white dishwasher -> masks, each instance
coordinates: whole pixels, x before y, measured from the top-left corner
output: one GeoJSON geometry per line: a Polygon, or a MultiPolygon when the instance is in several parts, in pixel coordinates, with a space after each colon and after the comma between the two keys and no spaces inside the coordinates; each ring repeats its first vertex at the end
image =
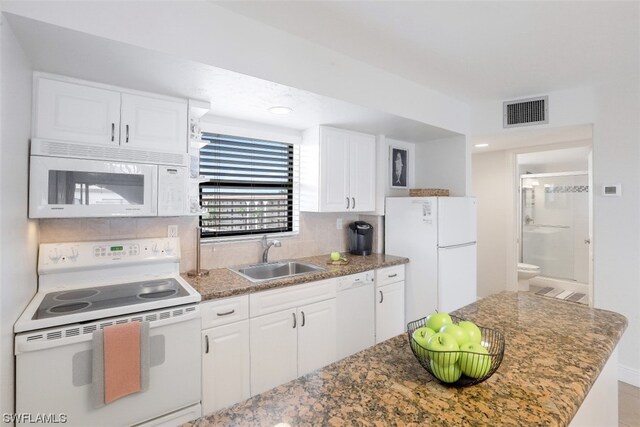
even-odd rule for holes
{"type": "Polygon", "coordinates": [[[375,317],[374,310],[375,304],[374,271],[369,271],[341,277],[338,280],[336,301],[337,309],[337,354],[339,360],[367,348],[375,344],[375,317]]]}

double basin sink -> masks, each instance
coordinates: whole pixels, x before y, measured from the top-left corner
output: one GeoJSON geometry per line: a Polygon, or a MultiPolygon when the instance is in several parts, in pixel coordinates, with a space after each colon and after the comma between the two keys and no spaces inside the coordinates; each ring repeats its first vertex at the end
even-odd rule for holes
{"type": "Polygon", "coordinates": [[[275,262],[244,266],[231,267],[228,269],[238,274],[255,283],[276,279],[280,279],[309,273],[325,271],[327,269],[311,264],[292,261],[283,261],[281,262],[275,262]]]}

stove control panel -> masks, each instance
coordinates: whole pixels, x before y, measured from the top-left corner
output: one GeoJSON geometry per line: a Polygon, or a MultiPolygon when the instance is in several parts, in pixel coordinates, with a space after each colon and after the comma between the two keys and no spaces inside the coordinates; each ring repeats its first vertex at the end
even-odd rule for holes
{"type": "Polygon", "coordinates": [[[107,245],[98,245],[94,246],[93,251],[94,257],[111,257],[118,256],[116,257],[137,256],[140,252],[140,248],[139,244],[111,244],[107,245]]]}
{"type": "Polygon", "coordinates": [[[38,267],[38,274],[79,270],[94,268],[106,265],[115,265],[124,266],[130,264],[136,264],[160,262],[180,262],[180,243],[178,238],[155,238],[153,239],[139,239],[131,240],[90,242],[56,243],[40,244],[38,267]]]}

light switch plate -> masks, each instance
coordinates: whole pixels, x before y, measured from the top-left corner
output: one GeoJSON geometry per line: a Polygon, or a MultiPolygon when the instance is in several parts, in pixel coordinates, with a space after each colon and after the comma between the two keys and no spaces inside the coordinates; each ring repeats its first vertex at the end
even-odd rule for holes
{"type": "Polygon", "coordinates": [[[168,237],[178,237],[178,226],[176,225],[168,225],[167,234],[168,237]]]}
{"type": "Polygon", "coordinates": [[[342,230],[343,226],[343,219],[341,218],[337,218],[336,225],[336,229],[338,230],[342,230]]]}

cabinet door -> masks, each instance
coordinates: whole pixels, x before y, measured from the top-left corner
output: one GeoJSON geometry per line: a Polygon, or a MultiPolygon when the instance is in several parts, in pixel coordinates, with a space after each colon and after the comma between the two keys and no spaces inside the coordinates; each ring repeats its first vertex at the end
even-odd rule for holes
{"type": "Polygon", "coordinates": [[[250,337],[251,381],[251,394],[256,395],[296,378],[297,374],[297,332],[298,322],[295,309],[291,310],[286,310],[250,319],[250,337]]]}
{"type": "Polygon", "coordinates": [[[376,288],[376,344],[405,332],[404,315],[404,281],[403,281],[376,288]]]}
{"type": "Polygon", "coordinates": [[[203,414],[207,414],[249,398],[250,394],[249,321],[245,320],[238,322],[209,329],[202,331],[202,406],[203,414]]]}
{"type": "Polygon", "coordinates": [[[119,142],[120,108],[120,93],[102,89],[43,78],[37,80],[34,126],[35,138],[53,139],[88,144],[110,145],[117,146],[119,142]]]}
{"type": "Polygon", "coordinates": [[[126,147],[178,152],[187,152],[187,104],[182,102],[159,99],[129,94],[122,94],[122,118],[121,145],[126,147]]]}
{"type": "Polygon", "coordinates": [[[349,191],[349,133],[331,128],[321,128],[321,166],[320,189],[320,212],[342,212],[350,210],[351,206],[351,201],[349,191]]]}
{"type": "Polygon", "coordinates": [[[298,318],[299,322],[298,335],[298,375],[301,376],[327,365],[336,360],[336,299],[330,299],[298,308],[298,318]]]}
{"type": "Polygon", "coordinates": [[[375,154],[375,137],[368,135],[352,134],[350,139],[349,170],[349,182],[351,202],[351,210],[359,212],[371,211],[375,210],[376,159],[375,154]]]}

